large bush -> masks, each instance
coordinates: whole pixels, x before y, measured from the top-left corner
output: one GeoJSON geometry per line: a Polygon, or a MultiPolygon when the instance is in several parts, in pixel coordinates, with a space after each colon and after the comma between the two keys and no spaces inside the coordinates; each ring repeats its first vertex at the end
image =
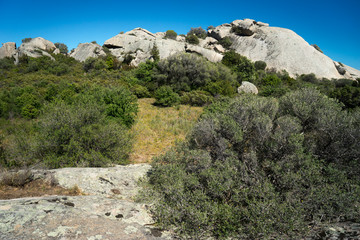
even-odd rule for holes
{"type": "Polygon", "coordinates": [[[177,36],[177,33],[173,30],[167,30],[165,36],[165,38],[176,40],[177,36]]]}
{"type": "Polygon", "coordinates": [[[180,96],[172,90],[172,88],[168,86],[163,86],[156,90],[155,92],[155,96],[156,102],[155,100],[155,105],[166,107],[170,107],[176,105],[178,105],[180,102],[180,96]]]}
{"type": "Polygon", "coordinates": [[[227,52],[226,52],[222,60],[222,63],[232,69],[232,71],[236,73],[238,76],[238,80],[239,82],[244,81],[248,81],[253,82],[256,78],[256,72],[254,64],[248,59],[244,56],[242,56],[234,51],[232,50],[227,52]]]}
{"type": "Polygon", "coordinates": [[[310,226],[315,227],[322,222],[333,221],[360,220],[359,200],[360,188],[359,170],[355,166],[360,164],[360,136],[359,111],[351,114],[341,111],[341,105],[312,89],[304,89],[299,91],[288,93],[279,100],[249,95],[243,95],[229,102],[226,101],[209,111],[195,127],[187,140],[162,156],[156,158],[148,175],[148,184],[143,193],[153,201],[153,212],[158,225],[166,228],[173,227],[175,231],[181,235],[195,239],[221,238],[248,239],[296,239],[305,236],[310,226]]]}
{"type": "Polygon", "coordinates": [[[132,143],[130,135],[127,129],[123,126],[115,122],[106,120],[103,108],[94,101],[87,99],[71,106],[61,101],[49,105],[44,109],[44,113],[39,120],[39,129],[40,127],[39,140],[38,155],[42,156],[42,163],[51,168],[64,167],[86,166],[93,167],[106,166],[113,163],[120,164],[127,163],[128,155],[131,149],[132,143]]]}
{"type": "Polygon", "coordinates": [[[205,30],[201,27],[196,27],[198,28],[191,28],[191,29],[187,34],[187,36],[195,35],[197,37],[203,39],[207,37],[207,31],[205,30]]]}
{"type": "Polygon", "coordinates": [[[227,68],[220,64],[214,64],[209,62],[203,58],[198,56],[186,53],[180,53],[182,54],[173,55],[166,59],[159,61],[157,67],[154,71],[153,78],[156,83],[160,86],[165,85],[171,85],[176,92],[183,91],[188,91],[200,88],[205,86],[209,83],[221,80],[230,82],[231,85],[235,84],[235,76],[227,68]]]}

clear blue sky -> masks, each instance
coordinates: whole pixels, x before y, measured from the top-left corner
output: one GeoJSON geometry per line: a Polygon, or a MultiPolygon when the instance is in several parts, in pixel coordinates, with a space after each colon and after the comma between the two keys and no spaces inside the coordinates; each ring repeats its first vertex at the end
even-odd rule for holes
{"type": "Polygon", "coordinates": [[[107,40],[122,31],[126,32],[136,27],[141,27],[153,32],[165,31],[172,28],[179,34],[186,34],[191,27],[197,27],[201,26],[206,29],[210,25],[216,26],[225,23],[229,23],[236,19],[250,18],[259,21],[266,22],[273,26],[288,28],[294,31],[311,44],[317,44],[325,53],[333,59],[356,68],[360,70],[360,0],[303,0],[299,1],[283,0],[273,1],[269,0],[245,1],[237,0],[231,1],[198,1],[194,0],[170,1],[145,1],[141,0],[133,1],[129,0],[123,1],[78,1],[74,0],[54,1],[39,1],[35,0],[21,1],[0,0],[0,43],[12,41],[20,45],[23,38],[40,36],[53,42],[63,42],[71,49],[76,47],[79,43],[95,41],[102,45],[107,40]]]}

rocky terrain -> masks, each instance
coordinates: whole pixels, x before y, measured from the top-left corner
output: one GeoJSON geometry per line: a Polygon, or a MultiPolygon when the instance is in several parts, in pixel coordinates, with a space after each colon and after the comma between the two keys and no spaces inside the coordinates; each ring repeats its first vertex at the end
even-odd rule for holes
{"type": "MultiPolygon", "coordinates": [[[[203,56],[210,61],[217,62],[221,61],[224,52],[227,51],[220,43],[222,39],[227,38],[231,40],[231,45],[229,48],[246,57],[253,61],[265,61],[268,68],[273,68],[279,71],[285,70],[293,77],[297,75],[314,73],[319,78],[337,79],[342,78],[355,79],[360,77],[360,71],[333,60],[314,47],[310,45],[302,38],[291,30],[277,27],[270,27],[268,24],[248,19],[236,20],[229,24],[223,24],[215,28],[208,31],[208,35],[205,39],[201,39],[197,45],[187,43],[184,36],[177,36],[175,40],[165,38],[165,32],[153,33],[141,28],[137,28],[125,33],[121,33],[105,41],[104,46],[109,49],[112,54],[122,61],[130,54],[133,58],[131,65],[136,66],[140,63],[152,58],[151,51],[155,45],[158,49],[161,60],[179,52],[189,52],[198,54],[203,56]]],[[[15,43],[4,43],[0,50],[0,58],[7,57],[14,57],[16,61],[20,56],[25,55],[36,57],[43,55],[50,56],[50,53],[59,53],[54,44],[42,38],[34,38],[18,47],[17,49],[15,43]]],[[[97,57],[106,56],[103,47],[95,43],[80,43],[77,48],[70,53],[70,56],[81,62],[85,61],[89,57],[97,57]]]]}
{"type": "Polygon", "coordinates": [[[146,205],[134,202],[133,197],[138,192],[137,180],[145,174],[151,167],[147,164],[136,164],[138,165],[119,166],[108,168],[68,168],[45,171],[39,170],[34,173],[35,177],[57,181],[60,186],[65,187],[78,186],[85,195],[81,196],[50,196],[4,200],[0,200],[0,240],[15,240],[32,239],[36,240],[45,239],[90,239],[94,240],[103,239],[170,239],[170,234],[156,229],[153,225],[153,221],[146,209],[146,205]]]}

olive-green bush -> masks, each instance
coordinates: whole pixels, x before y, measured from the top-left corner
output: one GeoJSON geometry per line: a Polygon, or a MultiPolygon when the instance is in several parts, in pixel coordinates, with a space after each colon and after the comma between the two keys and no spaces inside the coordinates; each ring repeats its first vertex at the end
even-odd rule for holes
{"type": "Polygon", "coordinates": [[[174,92],[172,88],[168,86],[163,86],[156,90],[155,93],[155,98],[156,100],[154,104],[159,106],[168,107],[174,106],[179,104],[181,100],[179,95],[178,94],[174,92]]]}
{"type": "Polygon", "coordinates": [[[232,50],[227,52],[226,52],[222,60],[222,63],[227,66],[235,73],[238,75],[238,82],[247,81],[253,82],[256,78],[256,72],[254,64],[248,59],[244,56],[242,56],[234,51],[232,50]]]}
{"type": "Polygon", "coordinates": [[[199,40],[197,36],[194,34],[190,34],[190,35],[188,34],[185,39],[188,43],[196,45],[199,44],[199,40]]]}
{"type": "Polygon", "coordinates": [[[222,80],[230,83],[230,85],[236,85],[235,75],[227,68],[221,64],[214,64],[201,57],[192,54],[182,53],[181,54],[173,55],[159,62],[154,70],[153,77],[154,82],[159,86],[165,85],[169,85],[173,87],[174,91],[178,92],[183,91],[187,92],[193,90],[206,86],[208,83],[222,80]]]}
{"type": "Polygon", "coordinates": [[[198,90],[194,90],[196,91],[186,92],[181,96],[181,103],[193,106],[202,106],[210,104],[213,100],[213,97],[207,92],[198,90]]]}
{"type": "Polygon", "coordinates": [[[176,40],[177,34],[174,30],[167,30],[165,36],[165,38],[176,40]]]}
{"type": "Polygon", "coordinates": [[[194,35],[199,38],[204,39],[207,37],[207,31],[205,30],[201,27],[196,27],[198,28],[191,28],[191,29],[187,34],[187,36],[194,35]]]}
{"type": "Polygon", "coordinates": [[[217,238],[248,239],[298,239],[306,236],[310,226],[315,227],[321,223],[336,221],[360,221],[359,199],[360,189],[360,173],[356,165],[360,164],[360,136],[359,111],[349,113],[341,110],[341,105],[314,89],[304,89],[288,93],[279,100],[251,95],[242,95],[235,99],[223,102],[211,110],[207,110],[186,141],[154,160],[142,193],[142,197],[153,203],[152,208],[153,215],[159,227],[171,228],[184,238],[201,239],[217,238]]]}

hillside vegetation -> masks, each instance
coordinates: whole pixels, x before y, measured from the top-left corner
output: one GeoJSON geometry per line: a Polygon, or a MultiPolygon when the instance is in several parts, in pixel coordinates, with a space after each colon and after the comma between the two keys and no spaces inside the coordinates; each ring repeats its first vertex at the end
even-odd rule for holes
{"type": "Polygon", "coordinates": [[[201,239],[213,238],[258,239],[295,239],[307,234],[310,228],[329,222],[360,221],[360,173],[358,167],[360,163],[360,88],[359,81],[344,79],[336,80],[318,79],[313,73],[292,78],[284,71],[280,73],[266,67],[266,62],[253,62],[232,51],[227,51],[221,63],[212,63],[196,55],[181,53],[160,61],[154,50],[153,61],[148,61],[135,68],[129,66],[131,58],[120,62],[108,52],[106,56],[99,58],[88,58],[83,64],[61,54],[53,55],[55,61],[46,56],[37,58],[22,57],[18,65],[13,65],[13,59],[0,59],[0,168],[5,169],[32,168],[95,167],[153,161],[152,168],[144,182],[143,200],[151,203],[151,209],[158,226],[166,229],[171,228],[182,237],[201,239]],[[252,82],[259,88],[259,95],[237,94],[237,89],[243,81],[252,82]]]}

